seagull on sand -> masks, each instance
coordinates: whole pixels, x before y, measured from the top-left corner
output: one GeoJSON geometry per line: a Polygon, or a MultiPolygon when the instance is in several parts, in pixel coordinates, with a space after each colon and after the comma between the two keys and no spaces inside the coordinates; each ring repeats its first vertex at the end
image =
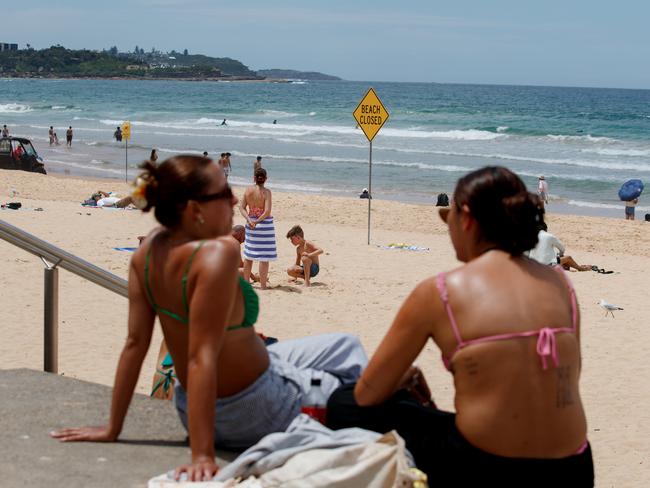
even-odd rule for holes
{"type": "Polygon", "coordinates": [[[607,302],[603,299],[602,299],[598,302],[601,307],[606,311],[605,315],[606,317],[608,313],[611,313],[612,317],[614,317],[613,311],[618,310],[624,310],[624,309],[616,305],[611,304],[607,302]]]}

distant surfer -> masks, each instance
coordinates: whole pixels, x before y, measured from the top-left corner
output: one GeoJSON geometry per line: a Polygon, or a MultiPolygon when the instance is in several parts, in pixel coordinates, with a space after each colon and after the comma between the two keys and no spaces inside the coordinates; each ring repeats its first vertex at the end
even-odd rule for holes
{"type": "Polygon", "coordinates": [[[227,120],[224,118],[221,124],[221,126],[226,126],[227,124],[227,120]]]}
{"type": "Polygon", "coordinates": [[[274,119],[273,122],[274,125],[277,124],[277,119],[274,119]]]}

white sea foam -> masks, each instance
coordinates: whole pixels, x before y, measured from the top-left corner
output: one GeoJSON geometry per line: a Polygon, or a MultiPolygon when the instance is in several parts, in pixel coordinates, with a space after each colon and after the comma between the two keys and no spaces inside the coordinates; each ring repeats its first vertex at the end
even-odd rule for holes
{"type": "Polygon", "coordinates": [[[54,163],[60,165],[83,169],[85,170],[98,171],[103,173],[107,173],[114,174],[122,176],[125,172],[121,169],[117,169],[109,168],[94,166],[90,166],[86,164],[72,162],[70,161],[65,161],[49,159],[45,161],[46,167],[50,163],[54,163]]]}
{"type": "Polygon", "coordinates": [[[274,117],[281,118],[286,118],[295,117],[299,115],[298,113],[289,112],[278,110],[266,109],[263,109],[259,110],[260,113],[274,117]]]}
{"type": "Polygon", "coordinates": [[[511,127],[505,126],[500,126],[496,129],[498,133],[502,133],[507,131],[511,127]]]}
{"type": "MultiPolygon", "coordinates": [[[[623,202],[617,205],[613,204],[608,204],[592,202],[576,200],[569,200],[567,204],[581,207],[601,209],[609,209],[622,210],[624,206],[623,202]]],[[[638,206],[637,205],[636,210],[643,212],[650,211],[650,207],[638,206]]]]}
{"type": "Polygon", "coordinates": [[[607,137],[596,137],[589,134],[577,136],[578,135],[559,135],[547,134],[546,137],[550,139],[555,141],[568,142],[580,142],[603,143],[615,143],[620,142],[615,139],[607,137]]]}
{"type": "Polygon", "coordinates": [[[581,152],[587,153],[591,153],[609,156],[618,156],[641,157],[650,156],[650,149],[643,150],[639,149],[617,149],[599,148],[597,149],[581,149],[581,152]]]}
{"type": "Polygon", "coordinates": [[[0,113],[25,113],[33,111],[32,107],[28,105],[21,104],[17,103],[8,103],[6,104],[0,104],[0,113]]]}
{"type": "MultiPolygon", "coordinates": [[[[220,135],[230,135],[233,129],[246,133],[266,135],[293,136],[305,136],[318,133],[333,134],[345,134],[354,135],[359,134],[360,129],[356,129],[352,126],[291,124],[273,124],[229,119],[226,127],[220,127],[221,120],[206,118],[199,119],[167,122],[132,120],[131,124],[135,126],[182,130],[218,130],[220,135]]],[[[497,134],[492,132],[474,129],[458,130],[436,131],[385,128],[381,132],[381,136],[392,137],[426,139],[475,140],[492,140],[509,136],[503,134],[497,134]]],[[[104,125],[114,126],[122,124],[122,120],[102,119],[98,122],[104,125]]]]}

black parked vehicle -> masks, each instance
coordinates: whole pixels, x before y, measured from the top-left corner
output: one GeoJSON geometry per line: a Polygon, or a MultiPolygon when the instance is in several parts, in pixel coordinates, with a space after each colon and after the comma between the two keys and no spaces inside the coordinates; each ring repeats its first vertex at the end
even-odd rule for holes
{"type": "Polygon", "coordinates": [[[0,169],[13,169],[46,174],[45,167],[29,139],[14,137],[8,137],[4,138],[0,138],[0,169]]]}

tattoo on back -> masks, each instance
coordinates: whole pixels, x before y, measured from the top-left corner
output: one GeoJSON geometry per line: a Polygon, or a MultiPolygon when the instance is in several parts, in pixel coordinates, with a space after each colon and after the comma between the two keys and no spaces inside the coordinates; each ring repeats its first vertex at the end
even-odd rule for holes
{"type": "Polygon", "coordinates": [[[557,380],[556,389],[556,408],[562,408],[570,406],[574,404],[573,394],[571,388],[571,367],[569,366],[556,367],[557,380]]]}
{"type": "Polygon", "coordinates": [[[478,375],[479,369],[479,363],[471,356],[467,356],[469,357],[464,358],[463,364],[468,374],[472,376],[478,375]]]}

